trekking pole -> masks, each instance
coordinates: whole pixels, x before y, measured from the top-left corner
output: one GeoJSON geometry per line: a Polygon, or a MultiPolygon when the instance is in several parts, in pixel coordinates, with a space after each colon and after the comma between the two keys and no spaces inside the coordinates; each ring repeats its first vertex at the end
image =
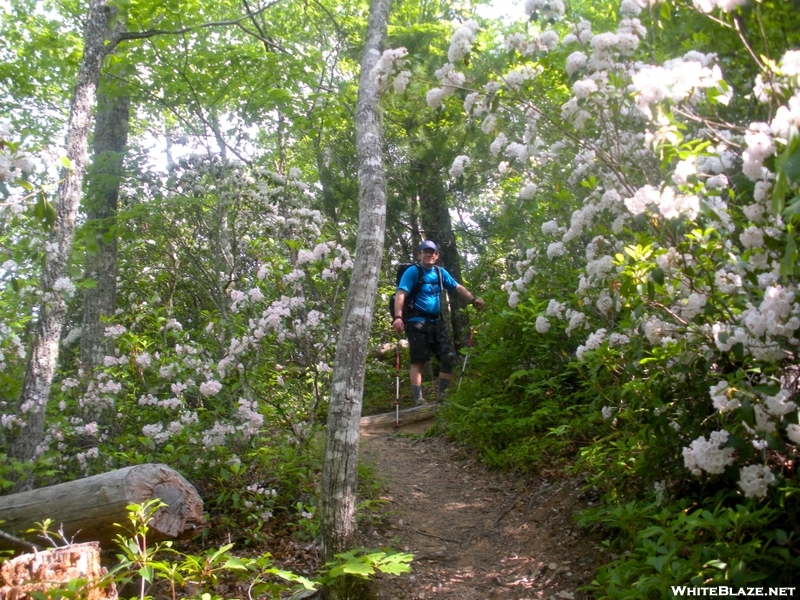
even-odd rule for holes
{"type": "Polygon", "coordinates": [[[395,405],[396,409],[396,422],[395,424],[396,428],[399,428],[399,405],[400,383],[400,342],[399,337],[396,344],[396,401],[395,405]]]}
{"type": "MultiPolygon", "coordinates": [[[[470,354],[466,352],[464,362],[462,368],[462,374],[456,391],[460,391],[461,383],[463,379],[469,355],[470,354]]],[[[474,328],[470,328],[470,335],[468,339],[467,346],[468,350],[472,347],[473,343],[473,338],[474,328]]]]}

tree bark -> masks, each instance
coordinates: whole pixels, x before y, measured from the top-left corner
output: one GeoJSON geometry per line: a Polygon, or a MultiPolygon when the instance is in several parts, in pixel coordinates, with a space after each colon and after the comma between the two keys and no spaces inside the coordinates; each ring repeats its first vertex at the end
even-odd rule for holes
{"type": "Polygon", "coordinates": [[[385,231],[386,213],[386,189],[382,150],[382,134],[378,111],[379,91],[369,75],[380,54],[381,45],[386,34],[391,0],[372,0],[365,47],[362,59],[356,115],[356,147],[359,187],[359,221],[352,279],[348,290],[336,352],[327,426],[321,496],[321,531],[324,558],[329,559],[351,546],[355,531],[355,515],[359,429],[369,335],[378,283],[385,231]]]}
{"type": "MultiPolygon", "coordinates": [[[[44,418],[51,385],[58,358],[58,345],[66,314],[66,303],[62,291],[53,288],[57,281],[65,279],[73,242],[75,220],[80,200],[83,177],[85,171],[88,137],[92,114],[92,105],[104,58],[108,50],[104,43],[109,34],[109,8],[107,0],[91,0],[84,35],[84,53],[71,103],[66,146],[67,155],[72,163],[72,168],[62,170],[56,205],[56,221],[47,243],[47,254],[42,280],[43,298],[22,389],[18,414],[22,423],[9,451],[12,458],[25,461],[34,459],[44,438],[44,418]]],[[[17,485],[23,487],[28,483],[26,477],[17,485]]]]}
{"type": "Polygon", "coordinates": [[[128,139],[129,115],[129,96],[110,89],[108,94],[98,91],[93,144],[94,158],[88,174],[86,199],[84,203],[87,215],[87,226],[92,247],[87,248],[85,260],[85,278],[96,281],[96,287],[85,290],[84,297],[80,357],[82,365],[90,371],[103,363],[103,359],[109,352],[103,319],[113,315],[116,307],[117,239],[113,226],[117,211],[125,147],[128,139]]]}
{"type": "MultiPolygon", "coordinates": [[[[162,464],[143,464],[113,471],[99,475],[56,485],[0,497],[0,512],[3,522],[0,529],[18,539],[41,543],[36,533],[31,534],[27,531],[47,518],[53,519],[54,528],[62,528],[66,539],[77,542],[96,541],[105,547],[112,545],[116,536],[126,532],[115,523],[128,523],[128,504],[140,504],[158,497],[169,506],[158,511],[149,525],[148,539],[156,540],[183,537],[195,533],[204,524],[203,503],[195,488],[179,473],[162,464]]],[[[7,538],[0,538],[0,548],[19,548],[19,544],[11,544],[7,538]]]]}

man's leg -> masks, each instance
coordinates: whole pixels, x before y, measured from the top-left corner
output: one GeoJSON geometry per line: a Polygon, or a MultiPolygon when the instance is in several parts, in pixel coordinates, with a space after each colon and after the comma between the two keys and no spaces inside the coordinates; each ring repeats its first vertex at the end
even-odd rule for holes
{"type": "Polygon", "coordinates": [[[440,372],[438,380],[438,386],[437,401],[441,403],[445,400],[447,394],[446,391],[449,385],[451,377],[451,373],[440,372]]]}
{"type": "Polygon", "coordinates": [[[415,404],[420,404],[424,403],[422,389],[422,368],[425,363],[430,360],[430,349],[428,343],[426,327],[424,323],[412,323],[406,329],[406,335],[409,342],[410,368],[409,373],[413,397],[415,404]]]}
{"type": "Polygon", "coordinates": [[[424,402],[422,388],[422,363],[411,363],[410,370],[410,380],[413,397],[415,404],[421,404],[424,402]]]}
{"type": "Polygon", "coordinates": [[[438,382],[437,397],[437,401],[441,403],[445,400],[453,369],[456,358],[452,345],[443,322],[439,321],[437,325],[435,345],[436,343],[436,353],[440,363],[440,370],[438,382]]]}

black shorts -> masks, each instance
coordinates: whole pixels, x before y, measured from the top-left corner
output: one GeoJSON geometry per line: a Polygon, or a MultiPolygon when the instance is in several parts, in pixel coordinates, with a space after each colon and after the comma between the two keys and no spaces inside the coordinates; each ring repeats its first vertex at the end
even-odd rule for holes
{"type": "Polygon", "coordinates": [[[429,361],[432,353],[441,363],[441,357],[455,354],[444,322],[440,319],[423,322],[407,322],[405,330],[409,345],[411,363],[424,363],[429,361]]]}

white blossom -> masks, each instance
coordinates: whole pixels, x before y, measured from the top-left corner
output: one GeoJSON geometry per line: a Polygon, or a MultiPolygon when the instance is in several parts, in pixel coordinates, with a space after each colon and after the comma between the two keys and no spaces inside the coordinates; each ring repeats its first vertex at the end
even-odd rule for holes
{"type": "Polygon", "coordinates": [[[222,388],[222,384],[219,382],[214,380],[210,380],[201,384],[199,388],[200,393],[206,396],[214,396],[218,394],[222,388]]]}
{"type": "Polygon", "coordinates": [[[543,334],[547,333],[551,327],[549,320],[543,316],[539,316],[536,320],[535,326],[538,333],[543,334]]]}
{"type": "Polygon", "coordinates": [[[734,463],[733,448],[721,447],[728,441],[729,433],[724,430],[711,432],[708,440],[702,436],[692,442],[691,446],[683,448],[683,455],[685,466],[696,475],[701,475],[703,471],[713,474],[721,474],[725,468],[734,463]]]}
{"type": "Polygon", "coordinates": [[[455,158],[451,167],[449,171],[449,175],[451,179],[456,179],[461,176],[464,172],[467,166],[470,166],[471,160],[468,156],[460,155],[455,158]]]}
{"type": "Polygon", "coordinates": [[[776,483],[776,477],[766,465],[748,465],[740,469],[740,480],[738,484],[747,498],[762,498],[767,495],[768,486],[776,483]]]}

